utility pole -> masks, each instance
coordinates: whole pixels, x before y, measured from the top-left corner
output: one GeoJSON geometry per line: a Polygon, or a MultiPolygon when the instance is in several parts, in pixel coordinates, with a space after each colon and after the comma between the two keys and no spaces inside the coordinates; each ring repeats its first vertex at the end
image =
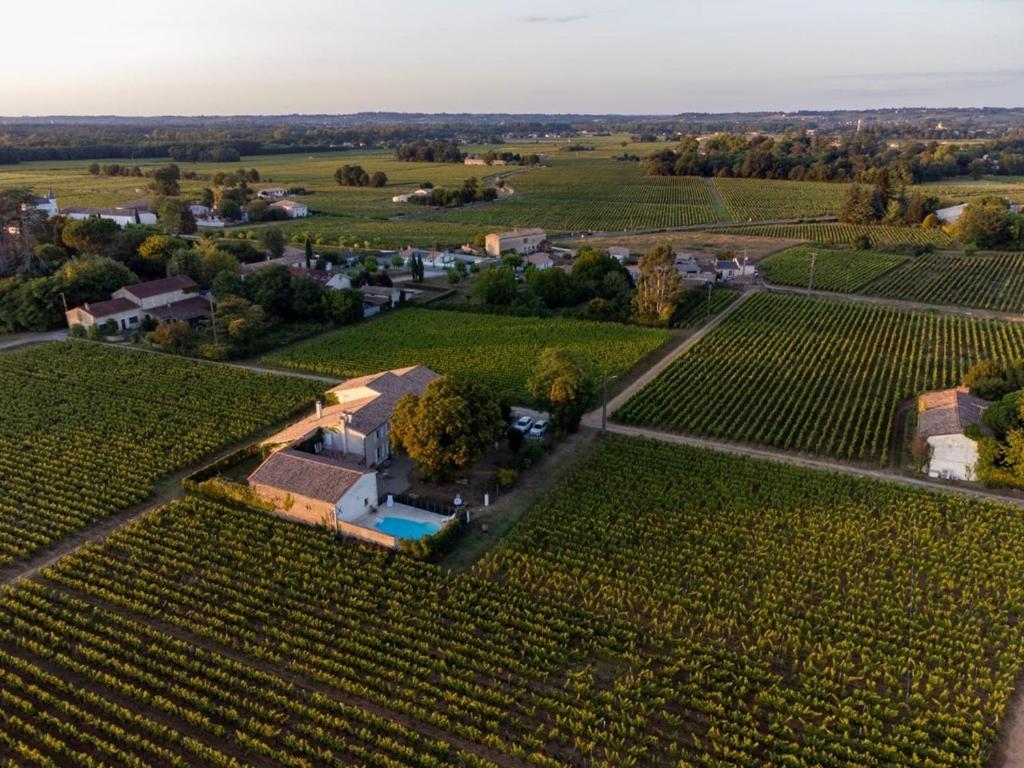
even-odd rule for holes
{"type": "Polygon", "coordinates": [[[810,253],[811,258],[808,288],[808,296],[810,296],[813,289],[814,270],[815,270],[816,253],[810,253]]]}

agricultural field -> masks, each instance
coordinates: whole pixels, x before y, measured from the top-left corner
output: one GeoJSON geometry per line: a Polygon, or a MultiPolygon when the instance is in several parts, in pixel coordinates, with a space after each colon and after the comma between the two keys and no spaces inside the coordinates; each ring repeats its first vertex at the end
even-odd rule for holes
{"type": "Polygon", "coordinates": [[[1024,569],[1024,519],[1009,508],[858,479],[647,441],[609,438],[489,555],[470,572],[455,573],[250,510],[190,498],[177,502],[48,570],[41,580],[0,591],[0,762],[16,764],[159,764],[423,767],[740,766],[932,765],[936,768],[983,768],[995,741],[1024,651],[1024,586],[1012,576],[1024,569]]]}
{"type": "Polygon", "coordinates": [[[686,292],[679,303],[673,321],[674,327],[687,328],[696,328],[702,326],[712,317],[718,314],[737,299],[741,294],[737,291],[725,289],[712,290],[710,294],[705,290],[695,289],[686,292]]]}
{"type": "Polygon", "coordinates": [[[832,214],[837,211],[847,188],[844,184],[825,182],[807,182],[736,178],[715,178],[713,182],[724,202],[732,219],[736,222],[803,218],[832,214]]]}
{"type": "Polygon", "coordinates": [[[970,201],[975,198],[985,196],[995,196],[1008,198],[1017,203],[1024,203],[1024,177],[996,176],[987,176],[980,179],[956,178],[914,186],[911,190],[938,197],[942,206],[954,205],[970,201]]]}
{"type": "Polygon", "coordinates": [[[930,254],[916,258],[906,268],[893,272],[870,286],[868,292],[875,295],[931,303],[973,307],[1002,312],[1024,312],[1024,253],[1008,253],[982,252],[971,255],[963,254],[930,254]]]}
{"type": "Polygon", "coordinates": [[[802,296],[763,293],[752,297],[620,408],[614,416],[619,421],[843,459],[885,463],[898,402],[924,391],[956,385],[970,366],[981,359],[1008,362],[1018,359],[1024,344],[1024,325],[892,310],[882,307],[808,299],[802,296]]]}
{"type": "Polygon", "coordinates": [[[753,225],[721,228],[715,231],[732,234],[765,237],[776,237],[824,243],[847,245],[863,236],[869,237],[873,246],[882,248],[904,244],[919,245],[931,244],[940,249],[949,249],[954,241],[941,229],[880,225],[859,225],[836,223],[804,223],[800,224],[779,224],[753,225]]]}
{"type": "Polygon", "coordinates": [[[0,353],[0,525],[0,568],[39,550],[101,518],[140,502],[152,493],[155,480],[288,415],[313,401],[323,385],[297,378],[255,374],[229,367],[192,362],[168,356],[119,350],[74,341],[0,353]]]}
{"type": "Polygon", "coordinates": [[[877,278],[901,265],[908,259],[904,256],[873,251],[843,250],[805,245],[778,253],[759,263],[759,268],[767,282],[781,285],[807,287],[809,282],[812,254],[814,258],[814,288],[822,290],[851,293],[857,291],[877,278]]]}
{"type": "Polygon", "coordinates": [[[557,318],[524,318],[416,308],[409,308],[297,345],[264,358],[270,364],[350,378],[397,367],[422,364],[444,374],[469,376],[515,402],[527,401],[526,384],[543,349],[556,346],[577,353],[588,363],[593,376],[622,373],[669,338],[670,332],[631,326],[557,318]]]}

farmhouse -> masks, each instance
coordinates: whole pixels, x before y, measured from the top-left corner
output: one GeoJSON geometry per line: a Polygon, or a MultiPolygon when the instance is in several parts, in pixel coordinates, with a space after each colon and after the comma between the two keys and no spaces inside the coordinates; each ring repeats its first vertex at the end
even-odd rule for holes
{"type": "Polygon", "coordinates": [[[301,218],[309,216],[309,210],[307,205],[290,199],[283,199],[270,204],[267,208],[277,210],[283,210],[289,218],[301,218]]]}
{"type": "Polygon", "coordinates": [[[69,219],[74,220],[81,220],[96,217],[113,221],[122,227],[132,224],[139,224],[154,225],[158,222],[156,214],[138,207],[118,206],[113,208],[98,208],[72,207],[64,209],[61,213],[69,219]]]}
{"type": "Polygon", "coordinates": [[[550,269],[555,263],[553,259],[547,253],[532,253],[526,257],[527,266],[540,270],[550,269]]]}
{"type": "Polygon", "coordinates": [[[257,196],[261,199],[270,200],[278,200],[285,197],[287,193],[287,189],[280,187],[275,187],[271,188],[267,188],[261,189],[257,192],[257,196]]]}
{"type": "Polygon", "coordinates": [[[196,294],[198,287],[192,279],[183,274],[123,287],[112,293],[109,301],[90,303],[68,310],[66,317],[69,326],[80,325],[87,328],[112,322],[120,332],[132,330],[140,327],[142,319],[148,317],[158,321],[186,320],[190,321],[206,316],[211,312],[209,300],[196,294]]]}
{"type": "Polygon", "coordinates": [[[30,208],[45,213],[48,219],[56,216],[60,213],[56,198],[51,188],[48,192],[46,197],[34,197],[26,203],[22,205],[22,210],[26,211],[30,208]]]}
{"type": "Polygon", "coordinates": [[[548,237],[543,229],[533,228],[488,234],[485,239],[485,249],[487,254],[493,257],[500,257],[502,253],[511,251],[520,255],[526,255],[537,252],[542,244],[548,237]]]}
{"type": "Polygon", "coordinates": [[[324,270],[289,264],[288,269],[293,276],[300,277],[307,277],[313,280],[325,288],[333,290],[351,289],[352,285],[351,278],[342,272],[336,272],[330,269],[324,270]]]}
{"type": "Polygon", "coordinates": [[[924,469],[931,477],[970,481],[976,479],[975,470],[978,459],[978,449],[976,441],[963,433],[969,425],[976,425],[983,434],[989,433],[981,418],[988,403],[970,393],[967,387],[961,387],[922,394],[918,399],[918,412],[917,439],[925,441],[929,449],[929,460],[924,469]]]}

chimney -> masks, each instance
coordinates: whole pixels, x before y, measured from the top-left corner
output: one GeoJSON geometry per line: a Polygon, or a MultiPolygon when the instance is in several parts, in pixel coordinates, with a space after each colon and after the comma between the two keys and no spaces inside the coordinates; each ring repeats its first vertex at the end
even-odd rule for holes
{"type": "Polygon", "coordinates": [[[323,404],[321,400],[317,400],[315,404],[316,408],[316,415],[318,420],[323,417],[323,404]]]}

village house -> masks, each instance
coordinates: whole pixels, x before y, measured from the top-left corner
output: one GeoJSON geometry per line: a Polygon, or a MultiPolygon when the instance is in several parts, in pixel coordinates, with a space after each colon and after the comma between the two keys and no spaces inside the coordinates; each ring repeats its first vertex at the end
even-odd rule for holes
{"type": "Polygon", "coordinates": [[[538,253],[540,252],[531,254],[526,257],[526,266],[541,270],[545,270],[553,267],[555,263],[551,256],[545,253],[538,253]]]}
{"type": "Polygon", "coordinates": [[[930,477],[947,479],[971,481],[976,479],[975,471],[978,459],[977,441],[963,433],[972,424],[983,434],[991,434],[982,421],[982,415],[989,403],[971,394],[967,387],[960,387],[922,394],[918,399],[918,421],[915,438],[928,444],[928,462],[923,469],[930,477]]]}
{"type": "Polygon", "coordinates": [[[31,208],[46,214],[47,218],[51,218],[57,216],[60,212],[56,198],[51,188],[48,192],[46,197],[34,197],[26,203],[21,206],[23,212],[31,208]]]}
{"type": "Polygon", "coordinates": [[[399,203],[406,203],[415,198],[424,198],[429,197],[433,194],[433,189],[418,188],[412,192],[403,194],[396,195],[392,197],[392,202],[399,203]]]}
{"type": "Polygon", "coordinates": [[[148,202],[137,202],[124,204],[111,208],[71,207],[64,209],[61,214],[72,220],[82,220],[94,217],[110,220],[122,227],[132,224],[156,225],[157,221],[157,215],[148,209],[148,202]]]}
{"type": "Polygon", "coordinates": [[[540,250],[541,245],[547,238],[546,232],[539,228],[532,228],[487,234],[485,240],[485,250],[488,255],[494,257],[500,257],[503,253],[512,252],[522,255],[528,255],[540,250]]]}
{"type": "MultiPolygon", "coordinates": [[[[293,276],[300,277],[308,277],[327,289],[334,290],[352,289],[352,279],[343,272],[333,270],[333,265],[327,264],[328,269],[307,268],[301,265],[289,264],[288,269],[293,276]]],[[[257,261],[257,265],[263,263],[257,261]]]]}
{"type": "Polygon", "coordinates": [[[309,216],[309,210],[307,205],[290,199],[282,199],[272,203],[268,207],[269,209],[285,211],[288,218],[303,218],[309,216]]]}
{"type": "Polygon", "coordinates": [[[287,194],[287,189],[280,187],[274,187],[272,188],[268,188],[260,189],[257,193],[258,198],[266,200],[278,200],[285,197],[287,194]]]}
{"type": "Polygon", "coordinates": [[[191,321],[210,315],[211,307],[208,299],[197,295],[198,286],[190,277],[179,275],[123,287],[112,293],[110,300],[99,302],[89,302],[67,311],[66,316],[69,327],[80,325],[86,328],[111,323],[121,332],[134,330],[140,327],[144,318],[165,322],[177,320],[191,321]]]}

